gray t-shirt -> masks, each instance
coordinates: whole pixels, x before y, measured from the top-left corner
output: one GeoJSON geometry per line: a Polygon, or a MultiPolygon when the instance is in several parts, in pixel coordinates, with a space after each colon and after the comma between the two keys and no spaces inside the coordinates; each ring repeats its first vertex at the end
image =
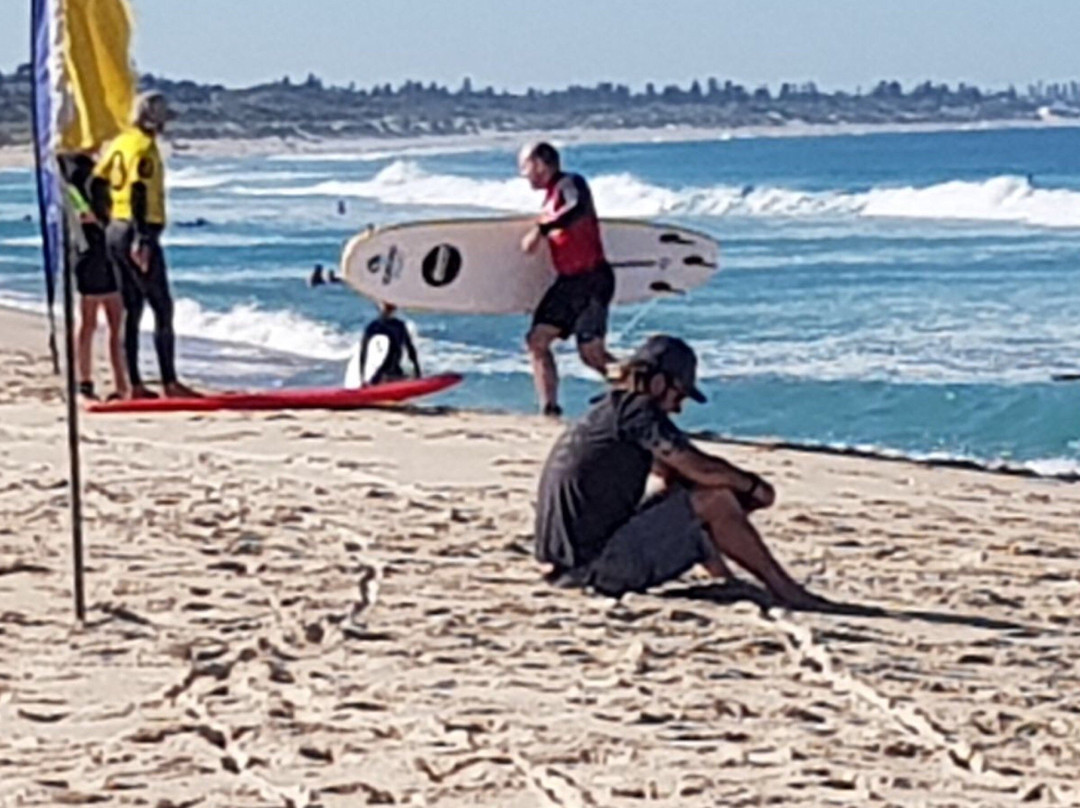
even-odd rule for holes
{"type": "Polygon", "coordinates": [[[654,456],[687,446],[690,440],[648,396],[617,389],[608,393],[558,439],[545,464],[539,485],[535,534],[537,559],[567,569],[587,564],[599,554],[612,534],[636,512],[642,499],[654,456]]]}

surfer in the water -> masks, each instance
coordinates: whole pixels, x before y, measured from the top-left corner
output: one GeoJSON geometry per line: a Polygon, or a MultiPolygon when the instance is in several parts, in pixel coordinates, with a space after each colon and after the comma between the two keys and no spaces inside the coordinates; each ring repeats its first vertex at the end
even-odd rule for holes
{"type": "Polygon", "coordinates": [[[559,416],[557,369],[551,347],[555,340],[575,336],[582,361],[602,375],[613,358],[607,351],[605,341],[609,306],[614,292],[614,275],[605,255],[600,237],[599,222],[589,187],[580,175],[561,171],[559,152],[547,142],[525,145],[518,157],[520,174],[536,189],[546,191],[542,212],[536,224],[522,239],[522,250],[530,254],[537,249],[542,239],[547,239],[557,277],[536,308],[526,340],[532,361],[535,382],[541,410],[545,415],[559,416]]]}
{"type": "Polygon", "coordinates": [[[396,307],[388,303],[382,303],[379,307],[379,317],[366,326],[361,343],[359,364],[364,386],[405,379],[407,375],[402,366],[403,355],[407,354],[414,371],[414,378],[419,379],[422,375],[418,356],[407,327],[403,321],[395,316],[396,307]],[[386,350],[384,360],[371,373],[367,373],[367,360],[373,341],[376,337],[382,337],[386,342],[386,350]]]}

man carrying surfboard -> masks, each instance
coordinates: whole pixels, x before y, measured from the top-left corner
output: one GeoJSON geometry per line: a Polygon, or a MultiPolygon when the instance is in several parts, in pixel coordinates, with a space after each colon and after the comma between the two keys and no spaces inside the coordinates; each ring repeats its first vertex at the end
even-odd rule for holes
{"type": "Polygon", "coordinates": [[[547,579],[559,586],[588,587],[610,596],[642,591],[676,578],[700,562],[714,576],[731,577],[724,556],[734,560],[761,580],[778,600],[792,608],[827,609],[837,606],[804,590],[775,559],[748,518],[753,511],[774,504],[774,487],[761,477],[697,449],[668,416],[679,412],[686,397],[702,403],[706,399],[696,385],[696,355],[684,341],[666,334],[650,337],[620,369],[623,377],[589,412],[559,438],[547,459],[539,485],[535,538],[537,559],[551,566],[547,579]],[[650,471],[665,484],[660,492],[642,501],[650,471]]]}
{"type": "Polygon", "coordinates": [[[533,366],[535,384],[542,412],[553,417],[561,415],[557,394],[558,374],[551,346],[555,340],[575,336],[580,357],[585,364],[602,374],[613,358],[607,351],[605,342],[609,306],[614,293],[614,275],[605,255],[600,235],[599,222],[589,187],[580,175],[562,171],[559,152],[545,141],[524,146],[518,157],[520,174],[536,189],[546,193],[540,218],[522,240],[522,251],[533,253],[543,240],[547,240],[557,277],[536,308],[526,340],[533,366]]]}

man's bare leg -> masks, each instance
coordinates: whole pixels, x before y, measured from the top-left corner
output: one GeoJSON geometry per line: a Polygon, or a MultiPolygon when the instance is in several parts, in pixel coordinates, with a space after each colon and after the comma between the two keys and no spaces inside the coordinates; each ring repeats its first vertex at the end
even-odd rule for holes
{"type": "MultiPolygon", "coordinates": [[[[716,550],[733,560],[764,583],[770,592],[783,603],[794,608],[816,608],[828,605],[827,601],[810,593],[793,579],[773,556],[731,491],[723,488],[701,488],[691,491],[691,503],[696,513],[703,521],[716,550]]],[[[722,567],[713,563],[706,565],[711,573],[715,568],[722,573],[726,566],[721,560],[722,567]]]]}
{"type": "Polygon", "coordinates": [[[92,357],[93,339],[96,328],[100,298],[95,295],[83,295],[80,300],[80,311],[76,347],[76,363],[78,382],[82,384],[92,382],[92,357]]]}
{"type": "Polygon", "coordinates": [[[131,395],[127,377],[123,340],[123,326],[124,310],[121,296],[117,293],[106,298],[104,305],[107,321],[109,354],[116,396],[122,399],[126,399],[131,395]]]}
{"type": "Polygon", "coordinates": [[[586,365],[602,375],[606,375],[607,366],[615,361],[615,357],[607,351],[604,337],[599,337],[578,345],[579,356],[586,365]]]}
{"type": "Polygon", "coordinates": [[[557,369],[551,347],[552,343],[560,337],[560,331],[556,326],[537,324],[531,329],[526,340],[532,363],[535,386],[542,413],[552,413],[558,406],[557,390],[558,386],[557,369]]]}

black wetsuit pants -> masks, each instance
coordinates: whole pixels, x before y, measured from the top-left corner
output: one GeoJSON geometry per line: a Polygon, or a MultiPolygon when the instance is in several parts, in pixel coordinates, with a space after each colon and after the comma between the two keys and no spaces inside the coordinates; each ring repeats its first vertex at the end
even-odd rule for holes
{"type": "Polygon", "coordinates": [[[109,256],[119,278],[125,313],[124,345],[129,378],[133,385],[142,385],[138,359],[140,325],[145,304],[149,304],[155,316],[154,342],[163,385],[176,382],[175,359],[175,337],[173,325],[173,301],[170,293],[164,256],[160,243],[161,227],[152,228],[146,241],[150,249],[150,269],[144,273],[132,260],[130,254],[136,233],[133,222],[115,219],[107,226],[106,237],[109,256]]]}

